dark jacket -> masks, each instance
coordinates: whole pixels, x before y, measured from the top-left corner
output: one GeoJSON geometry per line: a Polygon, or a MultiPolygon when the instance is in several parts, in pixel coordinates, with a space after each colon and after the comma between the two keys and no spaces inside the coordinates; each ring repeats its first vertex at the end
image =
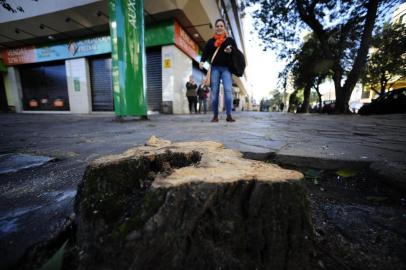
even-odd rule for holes
{"type": "Polygon", "coordinates": [[[202,84],[200,85],[199,86],[197,92],[198,97],[201,99],[206,99],[209,92],[209,87],[202,84]]]}
{"type": "Polygon", "coordinates": [[[187,96],[192,97],[196,97],[197,95],[197,91],[196,93],[197,88],[197,84],[196,83],[192,83],[188,82],[186,84],[186,90],[187,88],[186,95],[187,96]]]}
{"type": "MultiPolygon", "coordinates": [[[[221,46],[212,64],[214,66],[219,66],[228,67],[230,62],[231,58],[230,54],[225,53],[224,50],[230,44],[233,48],[237,48],[236,43],[234,39],[228,36],[221,46]]],[[[213,55],[217,48],[217,47],[214,46],[215,40],[214,38],[211,38],[207,43],[205,47],[202,55],[201,62],[205,62],[206,60],[210,62],[213,55]]]]}

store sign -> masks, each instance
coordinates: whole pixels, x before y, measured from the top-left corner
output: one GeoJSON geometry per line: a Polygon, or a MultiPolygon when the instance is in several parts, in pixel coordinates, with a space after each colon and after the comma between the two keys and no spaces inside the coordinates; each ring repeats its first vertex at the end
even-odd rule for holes
{"type": "Polygon", "coordinates": [[[198,60],[198,54],[199,50],[198,46],[190,37],[180,26],[175,20],[174,25],[175,43],[181,50],[192,58],[196,60],[198,60]]]}
{"type": "Polygon", "coordinates": [[[111,53],[111,45],[110,36],[103,36],[105,37],[100,37],[81,40],[73,40],[67,43],[51,45],[49,46],[30,46],[21,48],[9,49],[3,50],[1,54],[3,60],[6,65],[15,65],[47,61],[67,59],[87,56],[107,53],[111,53]]]}

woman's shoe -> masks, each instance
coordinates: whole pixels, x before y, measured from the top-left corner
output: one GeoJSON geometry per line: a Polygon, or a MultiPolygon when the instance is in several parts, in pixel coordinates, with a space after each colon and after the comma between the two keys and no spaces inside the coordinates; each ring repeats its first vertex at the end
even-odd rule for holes
{"type": "Polygon", "coordinates": [[[229,122],[235,122],[236,120],[231,117],[231,115],[229,115],[228,117],[227,115],[226,121],[229,122]]]}
{"type": "Polygon", "coordinates": [[[213,122],[219,122],[218,116],[213,116],[212,120],[210,121],[213,122]]]}

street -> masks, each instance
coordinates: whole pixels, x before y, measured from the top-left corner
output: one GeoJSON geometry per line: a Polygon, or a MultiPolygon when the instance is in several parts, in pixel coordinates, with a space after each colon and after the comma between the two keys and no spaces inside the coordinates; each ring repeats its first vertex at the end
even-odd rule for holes
{"type": "Polygon", "coordinates": [[[235,113],[236,123],[227,123],[223,115],[219,123],[210,123],[211,115],[151,115],[149,120],[132,120],[117,122],[112,114],[77,115],[59,114],[0,114],[0,154],[25,154],[48,157],[53,159],[42,164],[23,169],[23,165],[6,163],[0,159],[0,166],[5,172],[0,174],[0,249],[3,259],[0,265],[2,269],[10,267],[24,252],[30,245],[49,239],[73,212],[72,207],[77,186],[89,161],[101,156],[120,153],[132,147],[143,144],[152,135],[175,142],[212,140],[223,143],[227,148],[233,148],[243,152],[246,157],[263,160],[272,160],[277,163],[295,166],[303,166],[321,169],[366,168],[375,162],[393,164],[400,164],[400,170],[405,171],[406,157],[406,115],[386,115],[376,116],[297,114],[248,112],[235,113]],[[5,171],[10,167],[16,171],[5,171]]]}

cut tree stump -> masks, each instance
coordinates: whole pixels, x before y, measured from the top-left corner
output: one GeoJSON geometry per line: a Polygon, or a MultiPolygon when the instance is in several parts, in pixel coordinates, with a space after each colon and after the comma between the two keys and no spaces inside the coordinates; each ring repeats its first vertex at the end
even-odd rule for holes
{"type": "Polygon", "coordinates": [[[276,165],[258,161],[243,159],[240,152],[224,148],[222,144],[210,141],[173,143],[153,137],[144,146],[131,149],[120,155],[109,156],[93,161],[87,168],[76,197],[75,210],[77,217],[77,242],[80,252],[80,269],[261,269],[310,269],[310,259],[313,252],[313,229],[310,219],[310,211],[302,174],[296,171],[283,169],[276,165]]]}

